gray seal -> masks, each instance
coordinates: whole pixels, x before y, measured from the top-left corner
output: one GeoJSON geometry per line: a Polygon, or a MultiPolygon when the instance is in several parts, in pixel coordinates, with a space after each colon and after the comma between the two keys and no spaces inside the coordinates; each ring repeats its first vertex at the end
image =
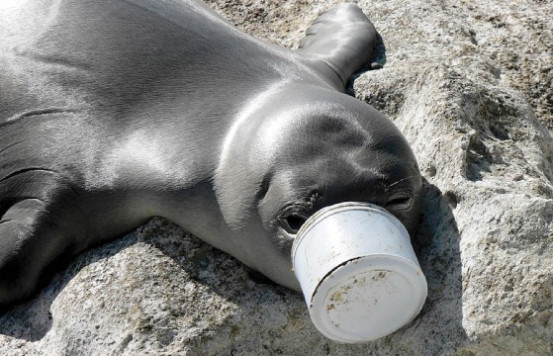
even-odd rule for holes
{"type": "Polygon", "coordinates": [[[0,6],[0,305],[8,305],[30,296],[58,265],[81,251],[132,230],[155,215],[165,217],[276,282],[293,289],[300,288],[291,270],[290,248],[299,227],[313,213],[326,206],[345,201],[369,202],[383,206],[399,218],[412,234],[416,230],[421,206],[421,180],[415,157],[397,127],[375,109],[343,93],[350,76],[370,59],[377,35],[373,26],[357,6],[345,3],[320,16],[312,26],[296,52],[263,42],[239,31],[201,2],[180,0],[50,0],[16,2],[8,1],[0,6]]]}

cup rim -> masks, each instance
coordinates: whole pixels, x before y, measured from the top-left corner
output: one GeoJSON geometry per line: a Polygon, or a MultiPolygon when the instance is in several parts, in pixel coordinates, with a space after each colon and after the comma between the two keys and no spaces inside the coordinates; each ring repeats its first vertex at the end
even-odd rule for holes
{"type": "Polygon", "coordinates": [[[306,221],[299,230],[293,242],[291,252],[292,263],[294,261],[297,249],[306,236],[308,231],[314,227],[323,217],[327,217],[344,211],[353,211],[357,210],[379,212],[390,219],[408,234],[407,230],[401,221],[390,212],[381,206],[376,205],[372,203],[351,201],[349,202],[344,202],[328,206],[321,209],[316,212],[310,217],[306,221]]]}

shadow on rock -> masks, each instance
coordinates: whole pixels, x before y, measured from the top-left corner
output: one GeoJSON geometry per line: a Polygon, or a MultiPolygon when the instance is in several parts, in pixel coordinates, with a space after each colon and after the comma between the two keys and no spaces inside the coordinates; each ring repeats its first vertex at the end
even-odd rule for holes
{"type": "Polygon", "coordinates": [[[458,201],[452,192],[442,192],[435,186],[424,180],[424,211],[418,236],[415,246],[420,263],[428,282],[428,295],[426,303],[416,320],[414,330],[421,328],[417,333],[424,333],[425,343],[429,346],[427,351],[434,355],[450,352],[467,342],[467,336],[462,325],[463,320],[462,301],[462,269],[460,245],[460,234],[453,213],[458,201]]]}

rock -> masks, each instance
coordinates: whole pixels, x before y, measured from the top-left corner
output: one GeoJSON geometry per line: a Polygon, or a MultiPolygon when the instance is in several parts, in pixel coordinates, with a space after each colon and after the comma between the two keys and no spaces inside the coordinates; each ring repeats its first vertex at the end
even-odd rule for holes
{"type": "MultiPolygon", "coordinates": [[[[5,355],[376,355],[552,355],[553,335],[553,142],[549,128],[553,128],[553,61],[551,47],[553,40],[553,3],[546,1],[412,1],[390,0],[383,2],[357,1],[383,37],[379,52],[373,61],[384,67],[357,74],[348,91],[388,115],[405,134],[417,155],[425,182],[425,211],[417,240],[420,260],[429,284],[429,298],[419,317],[407,327],[378,341],[360,345],[343,345],[325,339],[312,326],[301,295],[270,283],[250,271],[230,257],[214,249],[162,219],[155,219],[127,236],[81,255],[32,300],[0,315],[0,354],[5,355]]],[[[213,0],[208,3],[246,31],[276,43],[294,48],[316,15],[340,1],[213,0]]]]}

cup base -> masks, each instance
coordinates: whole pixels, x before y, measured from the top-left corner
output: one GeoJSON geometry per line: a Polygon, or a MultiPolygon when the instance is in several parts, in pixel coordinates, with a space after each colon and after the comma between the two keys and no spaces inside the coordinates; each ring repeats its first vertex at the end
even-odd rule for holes
{"type": "Polygon", "coordinates": [[[419,266],[405,258],[393,255],[381,254],[365,256],[348,261],[327,274],[319,284],[313,294],[309,308],[310,315],[314,324],[321,333],[333,340],[346,343],[355,343],[375,340],[390,334],[402,327],[415,318],[422,308],[427,294],[427,287],[426,280],[419,266]]]}

